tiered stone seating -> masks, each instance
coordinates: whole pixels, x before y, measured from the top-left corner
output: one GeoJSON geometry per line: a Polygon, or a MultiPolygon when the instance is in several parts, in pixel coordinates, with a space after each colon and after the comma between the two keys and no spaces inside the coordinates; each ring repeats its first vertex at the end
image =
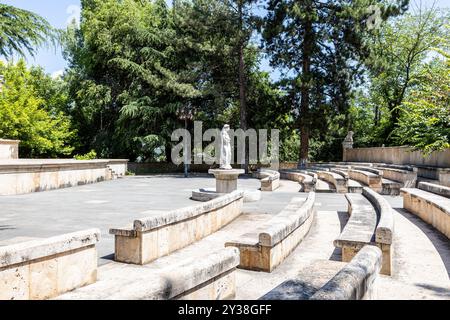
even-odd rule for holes
{"type": "Polygon", "coordinates": [[[342,262],[348,262],[366,245],[376,245],[382,250],[383,258],[383,262],[381,272],[382,274],[391,275],[392,271],[391,262],[393,234],[393,215],[391,207],[384,198],[369,188],[363,188],[363,195],[355,194],[347,194],[346,196],[349,203],[349,208],[350,218],[338,239],[333,242],[335,246],[342,249],[342,262]]]}
{"type": "Polygon", "coordinates": [[[421,182],[419,185],[419,189],[411,188],[407,188],[401,189],[404,203],[404,208],[410,212],[416,215],[426,222],[432,225],[450,239],[450,201],[449,197],[450,193],[450,188],[448,187],[421,182]]]}
{"type": "Polygon", "coordinates": [[[87,230],[44,239],[37,239],[0,247],[0,300],[39,300],[52,298],[75,289],[95,282],[97,278],[97,256],[96,245],[100,237],[100,231],[96,229],[87,230]]]}
{"type": "Polygon", "coordinates": [[[277,171],[265,169],[261,169],[253,175],[256,178],[261,179],[261,191],[273,191],[279,188],[280,184],[280,173],[277,171]]]}
{"type": "Polygon", "coordinates": [[[127,265],[120,263],[110,263],[99,268],[99,280],[95,283],[57,297],[61,300],[180,300],[219,300],[232,299],[235,295],[236,286],[235,281],[235,274],[236,268],[239,263],[239,251],[235,248],[225,248],[218,251],[205,253],[204,256],[187,259],[164,267],[160,267],[148,265],[144,266],[127,265]]]}
{"type": "Polygon", "coordinates": [[[348,264],[330,261],[326,261],[320,260],[313,263],[308,267],[301,271],[297,277],[286,281],[259,299],[262,300],[353,300],[372,299],[376,298],[376,283],[381,267],[382,254],[379,248],[372,246],[364,246],[358,253],[348,264]]]}
{"type": "Polygon", "coordinates": [[[313,176],[307,174],[294,171],[281,171],[280,174],[282,179],[298,182],[303,186],[302,191],[305,192],[310,192],[315,191],[315,186],[316,182],[313,176]]]}
{"type": "Polygon", "coordinates": [[[147,218],[135,220],[132,226],[121,228],[114,228],[110,230],[111,234],[115,235],[115,260],[121,262],[143,265],[148,263],[177,250],[185,247],[217,231],[232,221],[240,215],[243,202],[243,191],[235,191],[234,192],[197,205],[167,212],[162,212],[147,218]]]}
{"type": "Polygon", "coordinates": [[[258,226],[250,233],[244,234],[237,239],[226,243],[226,246],[233,246],[239,248],[240,252],[240,262],[239,267],[244,269],[271,272],[292,252],[303,239],[309,231],[314,217],[314,211],[315,193],[310,192],[307,200],[295,197],[285,209],[268,221],[258,226]]]}
{"type": "Polygon", "coordinates": [[[371,167],[365,167],[353,166],[349,172],[349,176],[353,179],[357,181],[361,182],[383,195],[393,195],[391,196],[399,195],[402,184],[398,182],[383,178],[383,170],[375,169],[371,167]]]}
{"type": "Polygon", "coordinates": [[[418,175],[417,177],[417,169],[413,168],[409,166],[389,165],[380,165],[376,167],[382,170],[383,178],[393,181],[401,183],[401,187],[412,188],[416,187],[418,175]]]}
{"type": "Polygon", "coordinates": [[[337,193],[348,193],[347,182],[345,178],[345,177],[337,173],[330,171],[318,171],[317,174],[319,178],[333,185],[337,193]]]}

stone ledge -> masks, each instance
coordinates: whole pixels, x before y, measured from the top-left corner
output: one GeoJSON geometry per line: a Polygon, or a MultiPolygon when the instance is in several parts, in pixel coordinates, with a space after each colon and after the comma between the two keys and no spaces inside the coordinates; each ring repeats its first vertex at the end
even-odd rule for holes
{"type": "Polygon", "coordinates": [[[359,300],[370,297],[370,292],[379,273],[381,268],[382,253],[379,248],[372,246],[366,246],[359,251],[359,253],[344,268],[317,292],[311,297],[311,300],[359,300]]]}
{"type": "Polygon", "coordinates": [[[315,207],[314,209],[315,193],[311,192],[308,198],[305,202],[299,198],[294,198],[288,206],[276,216],[258,226],[250,233],[241,235],[239,239],[228,242],[224,245],[228,247],[233,246],[239,248],[241,255],[239,268],[268,272],[272,272],[297,246],[302,241],[309,231],[314,217],[315,207]]]}
{"type": "MultiPolygon", "coordinates": [[[[366,245],[374,242],[374,237],[377,221],[377,215],[375,210],[370,203],[364,196],[357,194],[347,194],[346,198],[349,204],[350,218],[339,237],[334,241],[334,245],[339,248],[350,247],[355,249],[359,249],[366,245]]],[[[352,257],[347,258],[343,255],[344,262],[348,262],[352,257]]]]}
{"type": "Polygon", "coordinates": [[[154,300],[181,299],[200,299],[211,300],[232,298],[235,293],[235,285],[234,272],[239,262],[239,250],[235,248],[226,248],[216,252],[209,253],[200,259],[189,259],[165,269],[158,270],[145,266],[124,265],[119,263],[112,263],[99,268],[99,281],[91,285],[57,297],[58,300],[154,300]]]}
{"type": "Polygon", "coordinates": [[[443,186],[435,184],[424,182],[420,182],[419,185],[419,189],[436,194],[443,197],[450,198],[450,187],[443,186]]]}
{"type": "Polygon", "coordinates": [[[374,206],[377,210],[379,214],[379,221],[377,225],[376,232],[376,242],[384,244],[392,244],[393,240],[394,226],[394,219],[391,205],[387,201],[387,200],[369,188],[363,188],[363,194],[374,206]]]}
{"type": "Polygon", "coordinates": [[[263,246],[272,247],[279,243],[307,220],[312,213],[315,201],[315,192],[310,192],[307,199],[299,208],[294,204],[294,208],[290,209],[294,202],[301,203],[304,199],[298,198],[293,200],[289,206],[284,209],[281,213],[266,223],[265,227],[261,227],[266,231],[259,233],[259,244],[263,246]]]}
{"type": "Polygon", "coordinates": [[[219,197],[208,202],[202,203],[198,205],[162,213],[151,217],[135,220],[133,224],[134,231],[142,232],[149,231],[149,230],[183,221],[223,207],[237,200],[241,199],[244,195],[244,191],[235,191],[233,192],[219,197]]]}
{"type": "Polygon", "coordinates": [[[450,238],[450,199],[430,192],[418,189],[409,189],[405,188],[400,190],[403,197],[404,208],[413,214],[417,215],[420,218],[427,223],[431,225],[444,234],[448,238],[450,238]]]}
{"type": "Polygon", "coordinates": [[[229,194],[226,194],[215,199],[201,204],[167,212],[158,211],[151,217],[135,220],[132,226],[110,229],[110,234],[115,235],[115,261],[131,264],[144,265],[185,247],[217,231],[238,217],[241,213],[243,202],[243,191],[235,191],[229,194]]]}
{"type": "Polygon", "coordinates": [[[94,245],[100,240],[100,229],[91,229],[49,238],[29,241],[8,246],[0,247],[0,268],[8,267],[13,265],[31,261],[55,255],[89,246],[94,245]]]}

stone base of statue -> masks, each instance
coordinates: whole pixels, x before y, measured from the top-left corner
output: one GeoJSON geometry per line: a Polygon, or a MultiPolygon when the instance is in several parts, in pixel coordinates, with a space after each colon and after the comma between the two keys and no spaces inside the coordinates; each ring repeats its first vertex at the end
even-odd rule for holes
{"type": "MultiPolygon", "coordinates": [[[[191,199],[204,202],[212,200],[220,196],[237,190],[237,183],[239,175],[244,174],[246,170],[238,169],[210,169],[208,174],[214,174],[216,181],[216,189],[201,189],[193,191],[191,199]]],[[[261,200],[261,192],[258,190],[244,190],[244,202],[253,202],[261,200]]]]}
{"type": "Polygon", "coordinates": [[[216,180],[216,192],[221,193],[230,193],[237,190],[237,183],[239,175],[244,174],[246,170],[240,169],[211,169],[207,172],[214,175],[216,180]]]}

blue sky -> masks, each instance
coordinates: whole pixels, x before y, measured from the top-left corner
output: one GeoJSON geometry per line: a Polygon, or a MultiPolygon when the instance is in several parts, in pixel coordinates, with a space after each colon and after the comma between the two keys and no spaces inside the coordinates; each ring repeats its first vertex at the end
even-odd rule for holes
{"type": "MultiPolygon", "coordinates": [[[[65,28],[71,19],[79,14],[80,0],[0,0],[0,3],[8,4],[34,12],[44,17],[55,27],[60,28],[65,28]]],[[[62,56],[60,48],[42,48],[34,58],[28,56],[27,60],[28,64],[41,65],[49,74],[56,74],[63,71],[67,64],[62,56]]],[[[437,5],[442,8],[450,8],[450,0],[437,0],[437,5]]],[[[267,61],[265,59],[262,63],[263,68],[271,72],[273,77],[277,73],[270,68],[267,61]]],[[[432,0],[422,0],[423,3],[432,3],[432,0]]],[[[418,0],[412,0],[413,2],[418,0]]]]}

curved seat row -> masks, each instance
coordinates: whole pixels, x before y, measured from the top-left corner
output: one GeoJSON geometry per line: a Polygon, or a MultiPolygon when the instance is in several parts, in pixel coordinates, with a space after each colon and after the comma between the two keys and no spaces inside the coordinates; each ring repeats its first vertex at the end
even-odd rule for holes
{"type": "Polygon", "coordinates": [[[450,239],[450,188],[448,187],[437,185],[429,183],[421,182],[418,189],[414,188],[405,188],[400,190],[403,197],[404,208],[410,212],[416,215],[426,222],[434,226],[438,230],[450,239]]]}
{"type": "Polygon", "coordinates": [[[226,243],[226,246],[233,246],[239,248],[240,252],[240,262],[239,267],[244,269],[271,272],[279,265],[283,262],[286,257],[292,252],[303,239],[309,231],[314,217],[314,212],[315,192],[310,192],[306,200],[301,198],[294,198],[287,207],[283,209],[280,213],[268,221],[256,227],[254,231],[242,235],[237,239],[226,243]]]}
{"type": "Polygon", "coordinates": [[[266,169],[261,169],[257,171],[259,172],[254,173],[254,177],[260,179],[261,181],[261,191],[273,191],[279,188],[280,184],[280,174],[278,171],[266,169]]]}

